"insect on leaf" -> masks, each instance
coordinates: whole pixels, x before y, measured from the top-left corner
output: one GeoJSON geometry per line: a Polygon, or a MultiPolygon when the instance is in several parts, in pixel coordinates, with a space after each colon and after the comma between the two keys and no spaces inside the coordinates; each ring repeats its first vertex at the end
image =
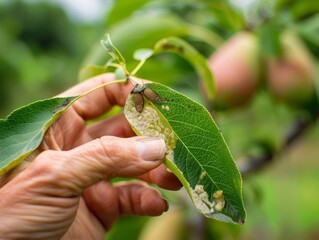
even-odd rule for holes
{"type": "Polygon", "coordinates": [[[134,99],[135,107],[137,111],[138,112],[142,112],[144,107],[144,99],[142,93],[134,93],[134,99]]]}
{"type": "Polygon", "coordinates": [[[201,213],[208,217],[228,222],[241,224],[244,222],[246,214],[243,204],[242,193],[242,182],[240,174],[224,139],[220,131],[209,113],[204,107],[185,96],[163,85],[157,83],[145,84],[145,87],[153,91],[160,97],[161,101],[157,103],[152,102],[145,98],[144,101],[144,109],[140,112],[136,111],[133,94],[128,97],[124,111],[125,115],[132,127],[138,135],[163,138],[165,141],[167,150],[165,164],[180,180],[187,191],[194,205],[201,213]]]}
{"type": "Polygon", "coordinates": [[[161,103],[162,100],[161,99],[158,95],[157,93],[156,93],[152,90],[148,88],[145,88],[144,92],[143,90],[143,95],[149,100],[154,103],[161,103]]]}

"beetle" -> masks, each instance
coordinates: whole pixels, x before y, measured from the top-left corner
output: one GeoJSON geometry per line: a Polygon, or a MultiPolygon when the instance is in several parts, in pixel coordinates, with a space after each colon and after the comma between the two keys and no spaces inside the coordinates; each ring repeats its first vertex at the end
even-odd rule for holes
{"type": "Polygon", "coordinates": [[[143,111],[144,105],[144,97],[145,97],[153,103],[161,103],[162,101],[158,94],[152,90],[147,87],[147,85],[144,85],[136,84],[132,90],[131,89],[131,94],[134,94],[134,101],[136,110],[140,113],[143,111]]]}

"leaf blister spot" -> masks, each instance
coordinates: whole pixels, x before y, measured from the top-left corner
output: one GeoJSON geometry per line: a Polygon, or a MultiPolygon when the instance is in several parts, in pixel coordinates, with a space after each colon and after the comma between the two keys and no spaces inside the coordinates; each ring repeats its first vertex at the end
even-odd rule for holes
{"type": "MultiPolygon", "coordinates": [[[[204,190],[204,186],[200,184],[197,184],[194,189],[191,188],[193,199],[195,205],[199,210],[205,214],[212,214],[216,212],[220,212],[224,209],[225,205],[224,195],[222,190],[217,190],[213,195],[213,200],[211,201],[209,200],[209,196],[207,192],[204,190]]],[[[204,172],[200,175],[202,176],[204,172]]]]}
{"type": "Polygon", "coordinates": [[[129,95],[128,99],[126,103],[124,111],[127,118],[131,124],[141,135],[146,136],[162,138],[165,141],[167,150],[166,154],[166,158],[174,162],[174,150],[177,138],[172,129],[162,120],[157,111],[157,110],[152,107],[149,102],[145,101],[144,108],[142,112],[138,112],[136,108],[134,100],[134,96],[129,95]]]}
{"type": "Polygon", "coordinates": [[[54,113],[56,113],[62,110],[70,104],[72,100],[72,98],[66,98],[64,102],[59,106],[58,106],[54,109],[50,110],[54,113]]]}
{"type": "Polygon", "coordinates": [[[222,211],[225,205],[225,202],[223,192],[222,190],[217,190],[213,195],[213,196],[215,199],[216,204],[215,207],[216,211],[222,211]]]}
{"type": "Polygon", "coordinates": [[[181,54],[184,54],[184,50],[185,51],[184,47],[180,46],[170,43],[166,42],[167,43],[163,43],[163,45],[161,47],[162,49],[167,51],[172,50],[170,51],[175,51],[181,54]]]}
{"type": "Polygon", "coordinates": [[[200,176],[200,178],[199,176],[200,180],[203,180],[206,176],[207,175],[206,171],[203,171],[200,176]]]}
{"type": "MultiPolygon", "coordinates": [[[[245,213],[241,196],[241,180],[231,155],[225,143],[220,131],[207,111],[201,106],[194,102],[190,99],[159,84],[153,83],[146,86],[150,89],[158,93],[162,100],[161,104],[152,103],[144,95],[145,105],[145,109],[148,111],[147,105],[155,110],[164,124],[169,129],[165,129],[161,132],[177,140],[169,152],[177,156],[167,157],[175,161],[166,161],[165,163],[176,175],[182,182],[190,196],[193,203],[199,211],[207,217],[226,222],[236,223],[243,222],[239,220],[245,218],[245,213]],[[226,170],[229,170],[229,175],[237,179],[226,176],[226,170]],[[169,106],[170,112],[166,111],[166,105],[169,106]],[[191,114],[196,112],[196,115],[191,114]]],[[[124,110],[126,116],[134,130],[138,135],[148,135],[142,133],[137,125],[131,122],[126,110],[124,110]]],[[[136,117],[141,124],[146,125],[144,111],[139,114],[144,117],[136,117]]],[[[151,136],[160,136],[159,130],[163,128],[156,128],[156,133],[151,136]]],[[[133,92],[144,91],[138,88],[133,92]]],[[[134,111],[134,107],[130,110],[134,111]]]]}
{"type": "Polygon", "coordinates": [[[206,214],[211,214],[215,212],[214,205],[216,204],[213,202],[209,201],[208,194],[204,189],[204,186],[199,184],[197,184],[194,189],[191,188],[192,195],[195,206],[203,213],[206,214]]]}
{"type": "Polygon", "coordinates": [[[163,110],[170,111],[170,107],[167,105],[162,105],[161,107],[163,110]]]}

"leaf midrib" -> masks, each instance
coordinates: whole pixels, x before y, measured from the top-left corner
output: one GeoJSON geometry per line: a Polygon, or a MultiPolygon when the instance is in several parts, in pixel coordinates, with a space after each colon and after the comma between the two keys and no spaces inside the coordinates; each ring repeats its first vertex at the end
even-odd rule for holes
{"type": "MultiPolygon", "coordinates": [[[[202,168],[206,165],[201,165],[197,159],[198,158],[195,158],[193,154],[185,145],[184,141],[182,141],[180,137],[175,131],[172,127],[168,120],[156,106],[152,103],[151,103],[155,108],[156,109],[163,119],[165,119],[167,123],[173,131],[184,147],[190,154],[200,167],[202,168]]],[[[226,203],[230,206],[233,211],[238,212],[238,210],[236,210],[236,207],[232,205],[226,196],[224,194],[224,199],[226,203]]],[[[217,189],[221,189],[219,183],[218,183],[212,179],[212,178],[207,172],[207,175],[213,184],[217,189]]],[[[185,124],[190,126],[193,127],[194,125],[184,122],[182,122],[178,120],[171,120],[169,121],[175,122],[179,124],[185,124]]],[[[198,129],[202,130],[209,133],[213,135],[217,135],[215,133],[211,132],[208,130],[195,126],[198,129]]],[[[222,184],[220,184],[228,187],[230,186],[223,184],[222,184]]],[[[217,130],[218,131],[219,131],[218,127],[217,130]]],[[[220,168],[219,171],[221,171],[220,168]]],[[[231,215],[230,217],[232,218],[231,215]]]]}

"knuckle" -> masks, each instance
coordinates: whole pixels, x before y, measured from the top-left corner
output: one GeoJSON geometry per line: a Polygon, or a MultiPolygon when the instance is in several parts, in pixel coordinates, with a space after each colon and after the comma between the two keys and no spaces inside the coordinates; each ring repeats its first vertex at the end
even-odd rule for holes
{"type": "Polygon", "coordinates": [[[144,173],[148,169],[147,164],[143,161],[139,155],[135,146],[132,140],[126,139],[121,139],[114,137],[102,137],[100,141],[103,146],[106,158],[103,163],[105,164],[109,170],[109,176],[114,177],[114,176],[127,177],[132,177],[140,175],[144,173]]]}
{"type": "Polygon", "coordinates": [[[44,175],[58,179],[62,176],[60,176],[63,172],[63,168],[64,168],[62,159],[64,158],[62,152],[52,150],[48,150],[39,154],[39,156],[35,159],[32,167],[33,173],[37,174],[38,175],[44,175]]]}
{"type": "Polygon", "coordinates": [[[121,139],[119,142],[119,138],[115,137],[112,137],[107,136],[100,138],[100,142],[102,145],[103,150],[105,154],[109,159],[113,161],[126,160],[139,160],[139,157],[135,148],[132,142],[132,141],[125,139],[121,139]]]}

